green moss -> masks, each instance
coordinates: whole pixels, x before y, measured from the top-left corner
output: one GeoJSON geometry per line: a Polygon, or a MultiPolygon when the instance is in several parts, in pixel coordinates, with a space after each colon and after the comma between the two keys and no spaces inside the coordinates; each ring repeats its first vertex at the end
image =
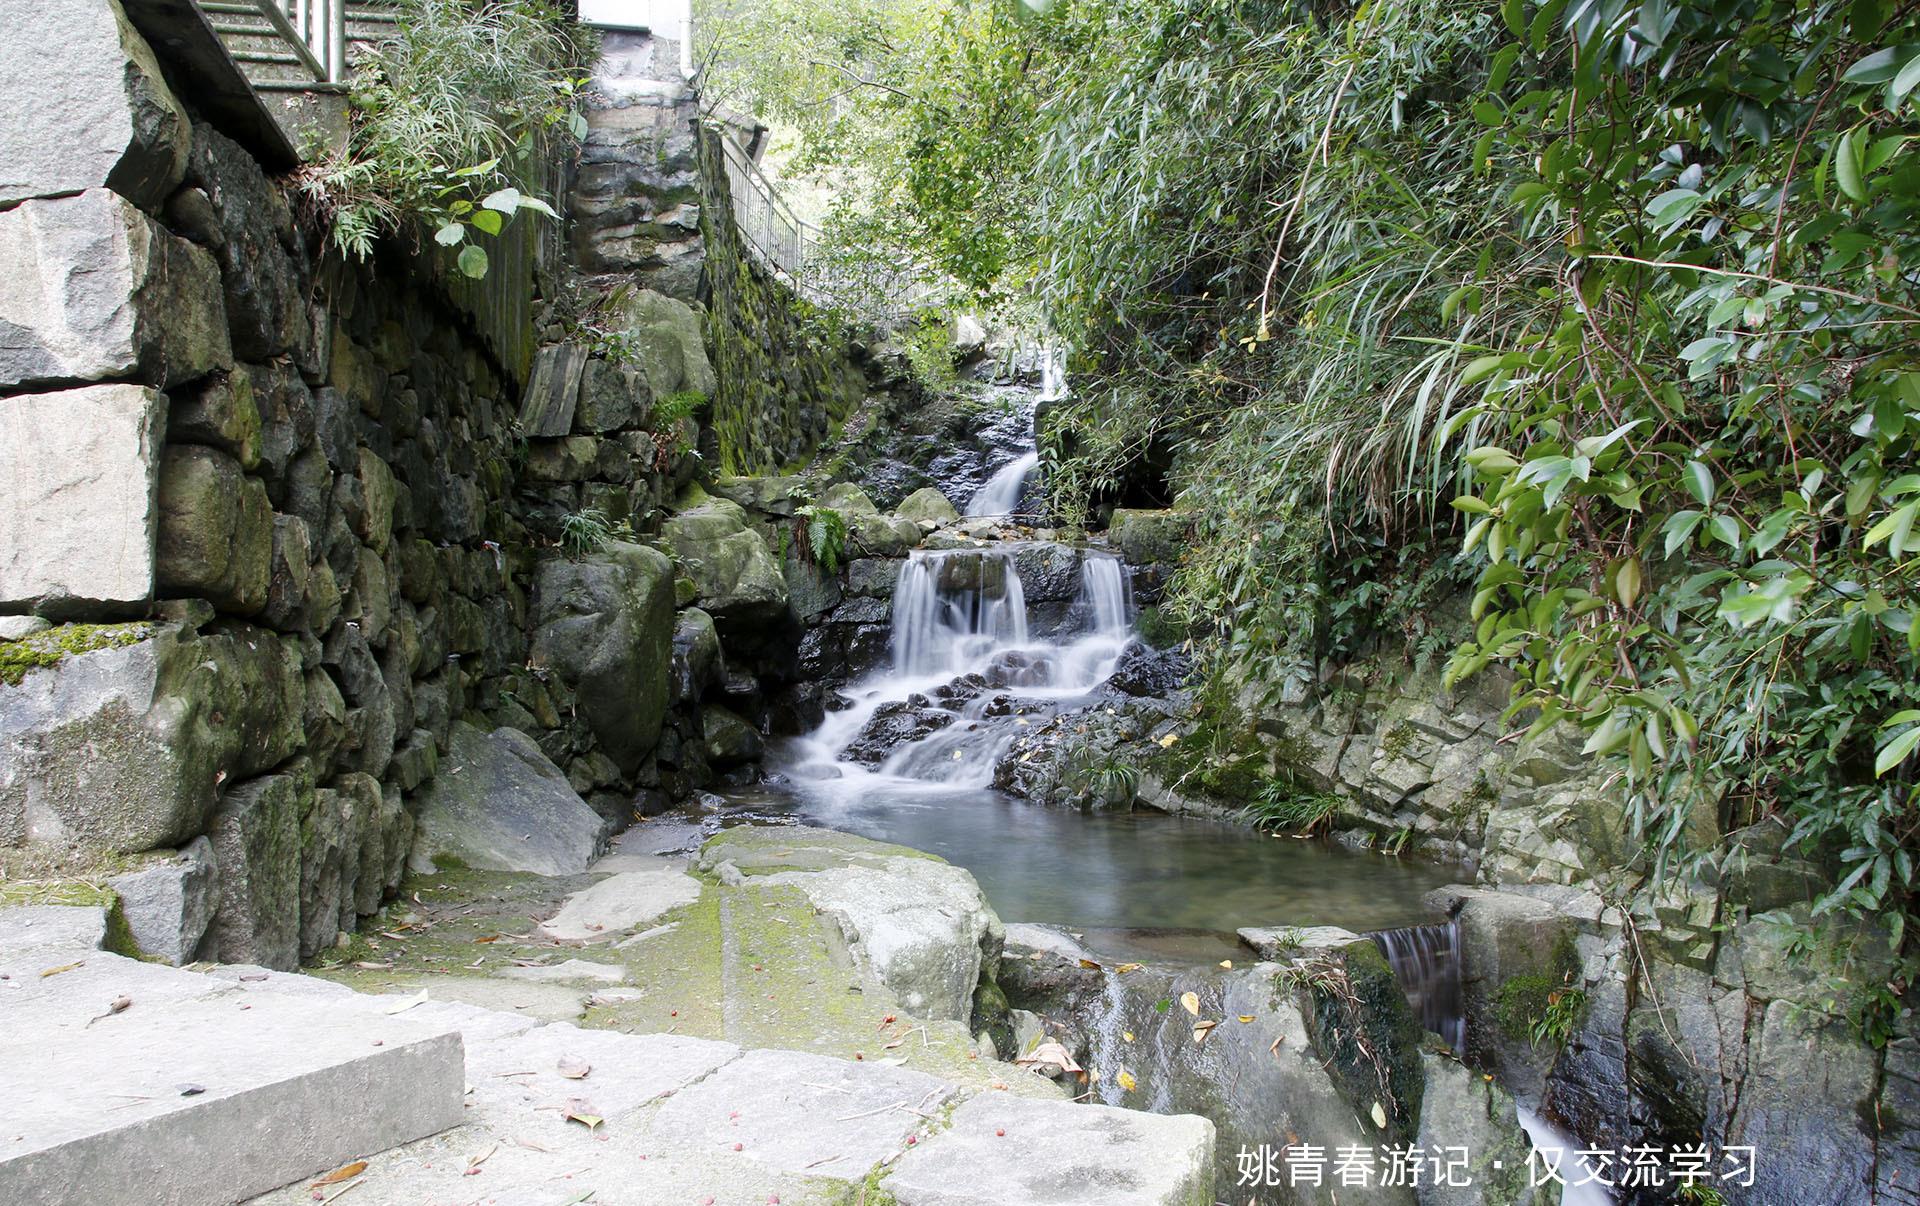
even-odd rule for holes
{"type": "Polygon", "coordinates": [[[18,686],[32,670],[55,667],[67,658],[105,649],[129,646],[150,637],[155,627],[150,624],[137,622],[118,624],[67,624],[42,631],[17,640],[0,642],[0,682],[10,686],[18,686]]]}
{"type": "Polygon", "coordinates": [[[1398,760],[1406,754],[1413,744],[1414,734],[1410,725],[1403,722],[1393,725],[1382,737],[1379,744],[1379,753],[1389,760],[1398,760]]]}
{"type": "Polygon", "coordinates": [[[1293,988],[1300,1000],[1315,1053],[1324,1061],[1337,1089],[1361,1118],[1370,1118],[1377,1103],[1387,1119],[1383,1135],[1399,1142],[1411,1142],[1419,1128],[1419,1112],[1425,1089],[1425,1070],[1419,1058],[1425,1035],[1384,955],[1371,940],[1363,940],[1283,973],[1280,986],[1293,988]]]}
{"type": "Polygon", "coordinates": [[[1501,983],[1495,993],[1495,1015],[1503,1034],[1516,1041],[1562,1045],[1585,1018],[1587,995],[1577,986],[1581,964],[1570,934],[1563,932],[1554,944],[1546,971],[1512,976],[1501,983]]]}

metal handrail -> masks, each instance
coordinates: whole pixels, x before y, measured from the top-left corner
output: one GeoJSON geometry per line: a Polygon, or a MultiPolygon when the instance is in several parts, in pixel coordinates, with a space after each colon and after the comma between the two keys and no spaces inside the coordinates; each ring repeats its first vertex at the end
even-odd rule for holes
{"type": "Polygon", "coordinates": [[[347,78],[347,0],[243,0],[255,8],[279,37],[289,45],[300,62],[313,76],[317,83],[341,83],[347,78]]]}
{"type": "Polygon", "coordinates": [[[763,265],[786,281],[798,296],[819,305],[852,309],[871,319],[891,319],[909,315],[933,293],[925,280],[907,273],[891,274],[880,290],[843,276],[823,252],[826,242],[820,228],[797,216],[781,196],[779,188],[735,140],[722,131],[719,137],[732,205],[735,228],[763,265]],[[885,296],[884,304],[875,300],[876,292],[885,296]]]}

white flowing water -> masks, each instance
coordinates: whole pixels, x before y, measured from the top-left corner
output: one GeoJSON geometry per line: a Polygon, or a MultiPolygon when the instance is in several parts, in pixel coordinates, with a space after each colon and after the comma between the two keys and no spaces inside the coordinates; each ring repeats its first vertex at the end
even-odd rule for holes
{"type": "Polygon", "coordinates": [[[1516,1107],[1516,1116],[1534,1149],[1534,1165],[1529,1170],[1529,1180],[1538,1186],[1547,1180],[1543,1170],[1551,1168],[1561,1184],[1561,1206],[1613,1206],[1617,1199],[1608,1188],[1592,1177],[1594,1172],[1579,1156],[1580,1144],[1524,1104],[1516,1107]]]}
{"type": "Polygon", "coordinates": [[[1003,467],[979,489],[967,506],[965,515],[971,518],[1012,516],[1018,514],[1028,481],[1037,468],[1039,460],[1038,452],[1030,451],[1003,467]]]}
{"type": "Polygon", "coordinates": [[[1083,553],[1081,593],[1074,614],[1087,617],[1074,631],[1048,639],[1030,637],[1025,595],[1016,559],[1019,545],[994,548],[914,552],[903,568],[895,594],[890,667],[847,689],[848,706],[829,715],[821,728],[798,742],[791,773],[816,800],[853,802],[882,787],[894,793],[989,786],[998,756],[1023,728],[1008,701],[1045,705],[1083,697],[1106,680],[1132,638],[1130,597],[1124,568],[1112,554],[1083,553]],[[952,713],[952,722],[921,738],[902,743],[871,771],[840,757],[881,710],[891,704],[952,713]],[[941,692],[959,679],[962,690],[941,692]]]}
{"type": "Polygon", "coordinates": [[[1060,349],[1043,349],[1041,362],[1042,382],[1040,400],[1045,401],[1058,400],[1066,395],[1065,352],[1060,349]]]}

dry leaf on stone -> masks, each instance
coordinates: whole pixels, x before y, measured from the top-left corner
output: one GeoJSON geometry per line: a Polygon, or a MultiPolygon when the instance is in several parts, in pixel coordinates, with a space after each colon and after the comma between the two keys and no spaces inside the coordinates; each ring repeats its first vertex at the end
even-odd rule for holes
{"type": "Polygon", "coordinates": [[[425,1002],[429,999],[427,990],[423,989],[414,996],[401,999],[386,1006],[385,1013],[391,1015],[401,1013],[425,1002]]]}
{"type": "Polygon", "coordinates": [[[562,1077],[575,1080],[584,1079],[592,1069],[587,1061],[575,1056],[565,1056],[558,1061],[557,1070],[562,1077]]]}
{"type": "Polygon", "coordinates": [[[1193,1026],[1193,1038],[1196,1043],[1202,1043],[1217,1025],[1215,1021],[1200,1021],[1193,1026]]]}
{"type": "Polygon", "coordinates": [[[1180,996],[1180,1004],[1192,1015],[1198,1018],[1200,1011],[1199,999],[1197,993],[1188,991],[1180,996]]]}
{"type": "Polygon", "coordinates": [[[1371,1117],[1376,1127],[1385,1129],[1387,1122],[1387,1117],[1382,1103],[1376,1101],[1371,1107],[1371,1117]]]}
{"type": "Polygon", "coordinates": [[[1016,1064],[1022,1066],[1032,1066],[1044,1064],[1056,1065],[1066,1072],[1072,1073],[1083,1071],[1067,1050],[1058,1041],[1048,1041],[1038,1045],[1030,1052],[1016,1059],[1016,1064]]]}
{"type": "Polygon", "coordinates": [[[70,963],[46,969],[39,973],[39,977],[44,979],[82,967],[85,961],[81,960],[70,963]]]}
{"type": "Polygon", "coordinates": [[[1256,1020],[1255,1015],[1238,1015],[1238,1021],[1244,1024],[1251,1024],[1256,1020]]]}
{"type": "Polygon", "coordinates": [[[334,1184],[349,1180],[365,1172],[368,1166],[367,1161],[355,1161],[332,1171],[311,1183],[311,1188],[334,1184]]]}
{"type": "Polygon", "coordinates": [[[583,1099],[576,1098],[569,1101],[562,1109],[562,1120],[579,1122],[591,1132],[604,1123],[604,1117],[595,1113],[592,1105],[583,1099]]]}
{"type": "Polygon", "coordinates": [[[1131,1091],[1137,1088],[1137,1080],[1130,1071],[1124,1069],[1115,1077],[1118,1083],[1124,1090],[1131,1091]]]}
{"type": "Polygon", "coordinates": [[[1086,958],[1078,959],[1079,967],[1092,970],[1102,970],[1102,965],[1094,960],[1086,958]]]}
{"type": "Polygon", "coordinates": [[[1126,974],[1141,970],[1143,965],[1136,962],[1128,962],[1117,965],[1114,970],[1118,974],[1126,974]]]}

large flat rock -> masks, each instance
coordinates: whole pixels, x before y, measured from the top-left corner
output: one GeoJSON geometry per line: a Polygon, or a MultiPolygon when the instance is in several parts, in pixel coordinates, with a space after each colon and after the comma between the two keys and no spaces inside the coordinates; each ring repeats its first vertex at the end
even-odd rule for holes
{"type": "Polygon", "coordinates": [[[700,891],[700,883],[685,873],[683,861],[663,858],[643,861],[643,856],[623,856],[620,866],[626,868],[569,897],[558,913],[540,926],[542,934],[561,941],[591,942],[625,936],[634,930],[646,928],[668,911],[696,900],[700,891]]]}
{"type": "Polygon", "coordinates": [[[38,946],[0,951],[0,1009],[8,1018],[0,1042],[8,1087],[0,1100],[0,1199],[12,1206],[57,1206],[82,1200],[93,1206],[216,1206],[324,1172],[367,1152],[403,1144],[461,1123],[464,1067],[461,1037],[321,997],[250,991],[243,985],[133,961],[95,950],[38,946]]]}
{"type": "Polygon", "coordinates": [[[1190,1115],[1165,1116],[1095,1105],[1075,1106],[1017,1098],[1007,1094],[982,1094],[960,1106],[952,1115],[950,1127],[909,1151],[882,1184],[900,1206],[1204,1206],[1212,1202],[1214,1126],[1206,1119],[1190,1115]]]}

